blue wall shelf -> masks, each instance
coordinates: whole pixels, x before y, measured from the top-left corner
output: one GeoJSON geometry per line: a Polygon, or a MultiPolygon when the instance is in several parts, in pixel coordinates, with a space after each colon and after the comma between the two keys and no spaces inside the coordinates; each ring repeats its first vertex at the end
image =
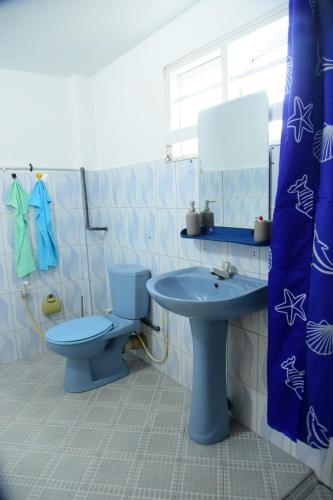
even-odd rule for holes
{"type": "Polygon", "coordinates": [[[183,229],[179,235],[183,238],[198,240],[204,240],[215,241],[228,242],[246,245],[261,247],[270,246],[270,241],[256,242],[254,240],[254,229],[241,228],[218,226],[214,226],[213,231],[209,232],[204,229],[202,233],[198,236],[193,237],[187,235],[187,230],[183,229]]]}

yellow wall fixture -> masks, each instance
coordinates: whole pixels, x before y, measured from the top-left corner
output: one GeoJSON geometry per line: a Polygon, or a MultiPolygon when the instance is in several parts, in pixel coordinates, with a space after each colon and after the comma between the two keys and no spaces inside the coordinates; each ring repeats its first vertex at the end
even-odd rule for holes
{"type": "Polygon", "coordinates": [[[42,305],[42,310],[44,315],[48,315],[57,313],[61,311],[62,307],[60,300],[52,294],[50,294],[43,300],[42,305]]]}

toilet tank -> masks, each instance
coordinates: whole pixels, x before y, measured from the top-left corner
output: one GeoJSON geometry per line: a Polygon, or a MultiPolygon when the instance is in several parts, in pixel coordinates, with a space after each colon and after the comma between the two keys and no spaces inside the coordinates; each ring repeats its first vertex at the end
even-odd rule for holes
{"type": "Polygon", "coordinates": [[[144,317],[148,314],[149,302],[149,295],[146,286],[146,284],[151,275],[149,270],[140,265],[114,265],[110,267],[109,272],[111,295],[113,309],[113,313],[118,316],[127,319],[140,319],[144,317]]]}

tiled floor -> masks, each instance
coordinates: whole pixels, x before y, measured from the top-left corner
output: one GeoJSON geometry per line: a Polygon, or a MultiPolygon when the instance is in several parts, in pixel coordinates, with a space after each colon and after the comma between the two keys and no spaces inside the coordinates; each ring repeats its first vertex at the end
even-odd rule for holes
{"type": "MultiPolygon", "coordinates": [[[[86,393],[69,394],[62,391],[63,359],[47,354],[0,367],[0,476],[9,499],[45,500],[172,499],[208,500],[213,499],[263,499],[282,498],[300,483],[314,480],[309,469],[253,433],[233,422],[231,437],[220,444],[206,447],[197,445],[189,440],[185,429],[190,405],[190,392],[137,358],[129,357],[130,375],[109,385],[86,393]]],[[[312,493],[311,499],[332,498],[328,489],[312,493]]],[[[291,498],[303,498],[294,494],[291,498]]]]}

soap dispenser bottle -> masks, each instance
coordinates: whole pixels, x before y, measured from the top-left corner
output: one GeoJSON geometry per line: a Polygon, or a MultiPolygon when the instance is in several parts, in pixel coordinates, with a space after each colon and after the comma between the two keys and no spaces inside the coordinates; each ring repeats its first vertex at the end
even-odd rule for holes
{"type": "Polygon", "coordinates": [[[186,215],[186,219],[187,235],[190,236],[198,236],[201,234],[200,219],[200,215],[195,209],[195,202],[191,201],[189,205],[190,206],[189,211],[186,215]]]}
{"type": "Polygon", "coordinates": [[[210,208],[209,204],[215,202],[215,200],[205,200],[205,203],[204,208],[202,212],[200,212],[201,226],[205,228],[208,232],[212,232],[214,224],[214,214],[210,209],[210,208]]]}

